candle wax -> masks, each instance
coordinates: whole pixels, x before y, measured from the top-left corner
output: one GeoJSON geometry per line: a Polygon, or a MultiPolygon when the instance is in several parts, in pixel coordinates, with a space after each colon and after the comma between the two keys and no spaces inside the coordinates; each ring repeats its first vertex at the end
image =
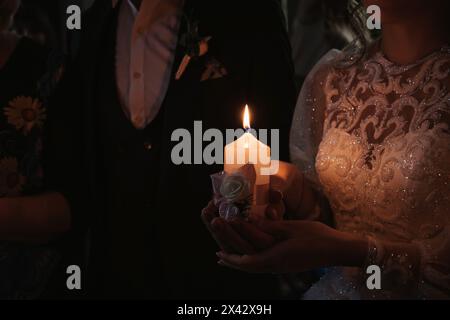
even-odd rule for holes
{"type": "Polygon", "coordinates": [[[233,173],[243,166],[250,163],[254,165],[256,176],[256,180],[253,192],[253,197],[252,214],[263,216],[268,203],[269,203],[269,197],[270,175],[261,175],[261,168],[269,168],[271,164],[270,159],[270,147],[259,141],[255,136],[248,132],[245,132],[240,138],[225,146],[224,154],[225,156],[224,167],[224,171],[229,174],[233,173]]]}

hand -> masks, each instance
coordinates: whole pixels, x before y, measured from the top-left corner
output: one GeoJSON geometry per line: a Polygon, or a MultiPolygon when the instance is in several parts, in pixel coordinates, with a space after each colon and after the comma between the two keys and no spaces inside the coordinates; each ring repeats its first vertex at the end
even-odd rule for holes
{"type": "Polygon", "coordinates": [[[311,220],[316,220],[320,217],[313,213],[315,206],[314,195],[311,189],[306,182],[302,173],[292,164],[285,162],[279,161],[278,166],[278,172],[274,175],[270,175],[270,184],[272,190],[277,190],[282,194],[283,206],[283,215],[287,215],[291,219],[297,219],[302,220],[306,219],[311,220]]]}
{"type": "Polygon", "coordinates": [[[218,208],[215,206],[213,201],[210,201],[208,205],[202,210],[201,217],[206,227],[221,249],[226,252],[231,252],[247,254],[254,253],[255,251],[254,247],[237,234],[236,232],[229,223],[219,216],[218,212],[218,208]]]}
{"type": "MultiPolygon", "coordinates": [[[[299,170],[292,164],[286,162],[278,161],[278,173],[270,176],[270,203],[265,212],[265,217],[270,220],[282,220],[286,214],[286,208],[288,208],[289,213],[293,213],[299,209],[302,200],[301,194],[303,194],[303,176],[299,170]]],[[[293,218],[299,218],[298,214],[289,215],[293,218]]]]}
{"type": "Polygon", "coordinates": [[[286,209],[283,197],[283,193],[277,189],[272,189],[272,187],[271,187],[269,199],[269,204],[267,207],[265,211],[265,218],[272,221],[276,221],[283,220],[283,219],[285,215],[286,209]]]}
{"type": "MultiPolygon", "coordinates": [[[[226,221],[219,217],[218,210],[212,201],[203,210],[201,216],[205,225],[222,250],[226,252],[246,254],[254,253],[260,250],[265,249],[274,244],[274,239],[260,230],[253,228],[249,229],[247,224],[240,224],[235,221],[226,221]]],[[[288,163],[279,161],[279,172],[275,175],[271,175],[271,180],[270,203],[266,210],[266,218],[270,220],[280,220],[284,217],[286,209],[285,202],[288,207],[297,209],[300,205],[301,199],[303,181],[303,177],[296,167],[288,163]]],[[[293,216],[298,219],[298,214],[293,216]]]]}
{"type": "MultiPolygon", "coordinates": [[[[258,229],[266,234],[273,236],[277,243],[271,247],[259,253],[239,255],[227,253],[222,251],[217,254],[220,259],[219,264],[228,267],[252,273],[296,273],[322,267],[340,265],[363,265],[367,252],[367,241],[335,230],[319,222],[301,221],[260,221],[257,226],[249,224],[248,229],[258,229]]],[[[245,222],[238,222],[245,225],[245,222]]]]}
{"type": "MultiPolygon", "coordinates": [[[[211,200],[207,207],[202,210],[201,216],[205,225],[222,250],[229,252],[247,254],[256,252],[269,247],[275,243],[274,238],[255,228],[250,228],[250,224],[246,223],[240,223],[241,219],[235,219],[228,222],[219,216],[218,209],[211,200]]],[[[266,218],[270,220],[281,220],[285,211],[281,193],[277,191],[270,191],[270,200],[271,204],[266,208],[266,218]]]]}

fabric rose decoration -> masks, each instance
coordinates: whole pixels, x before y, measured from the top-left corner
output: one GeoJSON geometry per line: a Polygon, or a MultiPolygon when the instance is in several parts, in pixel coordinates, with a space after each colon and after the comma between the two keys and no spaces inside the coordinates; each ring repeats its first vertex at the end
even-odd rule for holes
{"type": "Polygon", "coordinates": [[[230,174],[223,172],[216,173],[211,176],[213,186],[214,198],[214,204],[218,207],[220,216],[225,219],[228,220],[235,218],[247,218],[250,213],[253,200],[253,190],[256,178],[255,170],[253,165],[245,165],[235,172],[230,174]]]}
{"type": "Polygon", "coordinates": [[[251,194],[249,183],[243,175],[239,173],[225,176],[220,189],[220,194],[230,202],[238,202],[246,200],[251,194]]]}

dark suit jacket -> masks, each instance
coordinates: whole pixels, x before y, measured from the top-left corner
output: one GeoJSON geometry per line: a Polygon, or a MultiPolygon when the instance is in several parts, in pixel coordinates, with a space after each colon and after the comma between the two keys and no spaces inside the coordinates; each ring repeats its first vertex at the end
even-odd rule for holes
{"type": "MultiPolygon", "coordinates": [[[[247,103],[251,106],[253,128],[280,129],[281,159],[288,160],[288,135],[296,96],[289,44],[279,3],[274,0],[244,1],[204,1],[187,0],[184,10],[198,20],[200,36],[212,36],[209,53],[191,62],[182,78],[176,82],[173,76],[156,124],[141,132],[133,129],[120,110],[114,83],[114,38],[117,25],[117,10],[111,9],[110,0],[98,0],[87,17],[83,21],[83,34],[79,58],[68,72],[54,101],[49,118],[47,141],[47,172],[48,184],[65,195],[71,205],[72,215],[72,230],[62,242],[66,257],[64,264],[79,264],[86,272],[84,287],[90,297],[157,298],[259,298],[278,297],[276,278],[272,276],[249,275],[217,267],[215,253],[217,247],[200,220],[200,213],[211,197],[211,185],[209,175],[222,169],[222,165],[173,165],[170,156],[175,142],[171,142],[171,133],[178,128],[185,128],[193,133],[194,120],[202,120],[204,129],[215,128],[222,130],[241,127],[243,106],[247,103]],[[220,79],[200,81],[207,62],[212,57],[223,64],[228,74],[220,79]],[[149,139],[153,148],[148,152],[149,139]]],[[[185,53],[184,48],[177,45],[173,74],[185,53]]],[[[181,24],[180,35],[186,31],[186,24],[181,24]]]]}

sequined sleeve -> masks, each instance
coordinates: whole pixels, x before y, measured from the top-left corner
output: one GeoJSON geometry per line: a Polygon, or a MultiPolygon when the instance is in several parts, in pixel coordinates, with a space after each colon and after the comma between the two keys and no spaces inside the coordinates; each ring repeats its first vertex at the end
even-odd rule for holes
{"type": "Polygon", "coordinates": [[[298,167],[315,188],[320,190],[320,186],[315,168],[315,160],[319,145],[321,141],[326,108],[325,100],[323,96],[323,87],[326,75],[328,71],[329,65],[341,52],[337,50],[331,50],[321,59],[311,71],[305,80],[297,102],[291,129],[290,138],[290,155],[292,163],[298,167]]]}

